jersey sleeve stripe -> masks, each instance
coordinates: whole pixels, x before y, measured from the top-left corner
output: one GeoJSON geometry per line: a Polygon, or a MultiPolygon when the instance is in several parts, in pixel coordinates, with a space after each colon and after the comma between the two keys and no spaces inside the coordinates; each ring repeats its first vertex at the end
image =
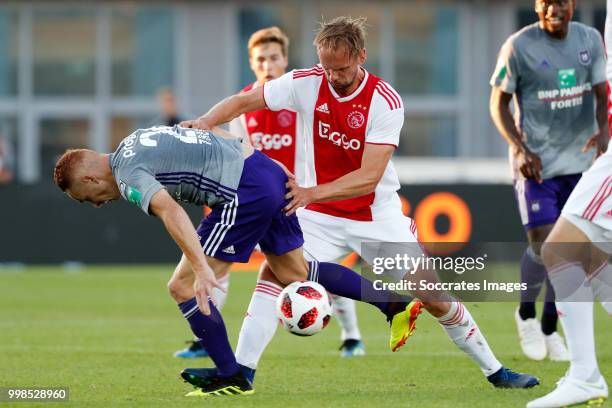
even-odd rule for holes
{"type": "Polygon", "coordinates": [[[386,90],[389,95],[390,95],[397,104],[397,106],[399,109],[402,105],[402,98],[396,93],[390,85],[383,81],[380,81],[380,86],[386,90]]]}
{"type": "Polygon", "coordinates": [[[380,81],[382,86],[391,94],[398,103],[398,107],[401,107],[402,105],[402,100],[398,93],[387,83],[383,81],[380,81]]]}
{"type": "Polygon", "coordinates": [[[385,99],[388,104],[390,109],[393,110],[397,109],[396,103],[386,91],[381,87],[377,85],[376,89],[381,96],[385,99]]]}
{"type": "Polygon", "coordinates": [[[308,74],[319,73],[323,73],[323,69],[319,67],[312,67],[314,68],[306,69],[298,69],[293,71],[293,75],[295,76],[308,74]]]}
{"type": "Polygon", "coordinates": [[[322,67],[318,66],[315,66],[311,68],[302,69],[298,69],[294,70],[294,73],[302,73],[314,71],[323,71],[322,67]]]}
{"type": "Polygon", "coordinates": [[[369,142],[365,142],[366,144],[377,145],[382,145],[391,146],[395,148],[399,147],[395,144],[389,143],[385,143],[369,142]]]}
{"type": "Polygon", "coordinates": [[[293,76],[294,79],[315,75],[319,76],[323,75],[323,70],[311,69],[313,70],[304,70],[294,71],[293,76]]]}
{"type": "Polygon", "coordinates": [[[394,95],[387,87],[386,88],[382,82],[378,84],[378,90],[379,88],[381,92],[384,92],[387,96],[389,98],[393,101],[394,109],[400,108],[401,104],[399,98],[394,95]]]}
{"type": "Polygon", "coordinates": [[[297,79],[312,76],[321,76],[324,74],[320,73],[309,73],[311,74],[295,75],[294,75],[293,79],[297,79]]]}
{"type": "Polygon", "coordinates": [[[390,85],[383,81],[380,81],[379,84],[383,87],[385,88],[398,104],[398,107],[402,107],[401,98],[397,93],[390,85]]]}

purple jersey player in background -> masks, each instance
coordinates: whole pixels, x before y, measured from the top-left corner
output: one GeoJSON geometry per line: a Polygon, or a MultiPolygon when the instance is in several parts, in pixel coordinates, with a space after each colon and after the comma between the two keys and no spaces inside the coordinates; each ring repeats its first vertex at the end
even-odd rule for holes
{"type": "Polygon", "coordinates": [[[509,37],[501,49],[495,71],[491,79],[492,90],[490,104],[491,116],[498,130],[510,145],[510,157],[514,173],[515,192],[522,221],[530,244],[521,261],[521,278],[528,286],[528,290],[521,293],[521,303],[515,316],[523,352],[532,360],[542,360],[547,356],[554,361],[568,361],[569,354],[562,338],[557,332],[557,313],[554,302],[554,294],[540,256],[541,245],[549,234],[571,192],[581,178],[581,174],[589,168],[594,158],[604,152],[607,145],[605,54],[601,36],[596,30],[583,24],[571,21],[575,7],[575,0],[535,0],[535,9],[541,21],[526,27],[509,37]],[[545,279],[547,288],[546,300],[540,329],[536,319],[535,301],[545,279]],[[509,104],[514,97],[516,118],[513,118],[509,104]]]}

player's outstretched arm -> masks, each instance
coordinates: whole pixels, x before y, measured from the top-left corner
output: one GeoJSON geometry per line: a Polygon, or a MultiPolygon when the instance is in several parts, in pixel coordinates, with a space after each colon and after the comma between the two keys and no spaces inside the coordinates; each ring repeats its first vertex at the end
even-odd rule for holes
{"type": "Polygon", "coordinates": [[[226,139],[240,139],[242,138],[221,128],[217,126],[215,126],[211,128],[211,130],[216,136],[220,136],[226,139]]]}
{"type": "Polygon", "coordinates": [[[291,200],[289,204],[284,208],[289,216],[299,208],[307,205],[311,203],[335,201],[347,199],[362,196],[373,192],[378,184],[384,173],[388,163],[395,149],[395,146],[385,145],[381,145],[366,143],[364,149],[361,168],[353,171],[329,183],[323,184],[308,188],[303,188],[298,186],[295,180],[291,180],[286,184],[290,191],[286,194],[286,198],[291,200]]]}
{"type": "Polygon", "coordinates": [[[541,175],[542,167],[540,158],[529,150],[525,144],[520,133],[515,124],[510,108],[510,103],[512,98],[512,94],[505,93],[498,87],[493,86],[490,99],[490,115],[496,127],[500,133],[512,148],[519,164],[519,168],[524,177],[530,179],[534,179],[541,182],[541,175]]]}
{"type": "Polygon", "coordinates": [[[592,148],[596,148],[596,158],[602,154],[607,150],[609,139],[608,110],[607,106],[608,102],[607,87],[606,82],[595,85],[593,88],[596,99],[596,118],[598,125],[598,132],[590,138],[589,138],[583,148],[583,152],[592,148]]]}
{"type": "Polygon", "coordinates": [[[152,198],[149,206],[150,212],[158,217],[163,223],[166,229],[183,252],[190,263],[195,277],[194,289],[197,302],[201,311],[206,315],[210,315],[210,309],[208,303],[208,297],[212,297],[214,287],[224,291],[224,290],[217,281],[214,273],[207,262],[199,242],[197,238],[197,234],[189,217],[180,205],[174,201],[167,191],[163,189],[155,194],[152,198]]]}
{"type": "Polygon", "coordinates": [[[264,87],[258,87],[247,92],[236,94],[226,98],[218,103],[205,114],[195,120],[185,121],[180,123],[181,127],[196,128],[209,130],[216,126],[226,123],[244,113],[266,108],[263,92],[264,87]]]}

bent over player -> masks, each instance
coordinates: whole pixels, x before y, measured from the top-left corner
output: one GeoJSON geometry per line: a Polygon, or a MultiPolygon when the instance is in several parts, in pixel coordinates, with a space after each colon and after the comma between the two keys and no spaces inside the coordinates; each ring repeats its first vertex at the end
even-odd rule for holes
{"type": "Polygon", "coordinates": [[[204,395],[219,393],[226,395],[253,393],[252,385],[238,365],[228,340],[224,322],[210,296],[213,289],[220,287],[215,276],[223,277],[234,262],[247,262],[255,244],[259,244],[276,279],[283,284],[305,279],[312,268],[322,275],[319,281],[329,292],[355,299],[367,301],[379,309],[391,323],[391,348],[400,348],[413,331],[421,306],[420,302],[386,291],[376,291],[370,282],[350,269],[331,263],[307,263],[302,254],[303,237],[297,217],[284,215],[287,176],[280,166],[261,153],[235,139],[226,139],[210,132],[173,127],[156,127],[138,130],[123,140],[113,154],[101,154],[87,149],[69,150],[60,157],[54,170],[54,182],[72,199],[99,207],[108,202],[122,197],[148,214],[159,218],[182,251],[183,256],[168,284],[168,289],[190,326],[194,335],[201,340],[218,370],[216,377],[198,385],[204,395]],[[203,220],[196,231],[188,216],[177,201],[213,208],[211,214],[203,220]],[[231,245],[235,249],[231,254],[220,250],[231,245]]]}

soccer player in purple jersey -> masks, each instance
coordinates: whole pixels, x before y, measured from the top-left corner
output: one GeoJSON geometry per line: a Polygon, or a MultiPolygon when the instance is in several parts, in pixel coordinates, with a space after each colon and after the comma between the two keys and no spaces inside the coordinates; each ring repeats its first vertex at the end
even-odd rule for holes
{"type": "Polygon", "coordinates": [[[540,21],[526,27],[509,37],[501,49],[495,71],[491,79],[492,89],[490,103],[491,116],[499,131],[509,144],[511,162],[514,173],[514,186],[520,214],[530,245],[521,259],[521,278],[528,286],[528,290],[521,293],[521,303],[515,315],[522,350],[529,359],[541,360],[547,357],[554,361],[568,361],[569,355],[563,339],[557,332],[557,312],[554,301],[554,294],[540,255],[541,244],[545,241],[570,194],[597,154],[601,154],[607,145],[605,55],[601,37],[596,30],[578,22],[571,22],[575,7],[575,0],[535,0],[535,9],[540,21]],[[547,289],[541,325],[537,323],[535,301],[545,280],[547,289]],[[515,117],[511,113],[510,102],[514,97],[515,117]]]}
{"type": "Polygon", "coordinates": [[[379,309],[391,324],[391,348],[399,348],[412,333],[421,307],[421,302],[387,291],[376,290],[371,282],[349,269],[337,264],[305,261],[302,248],[304,242],[297,215],[284,215],[287,174],[280,166],[260,152],[234,138],[221,137],[216,132],[161,126],[138,130],[123,140],[113,154],[103,154],[85,149],[69,150],[60,157],[54,170],[54,181],[70,198],[99,207],[121,197],[148,214],[158,217],[184,254],[168,284],[169,291],[191,328],[194,335],[201,340],[217,368],[215,375],[203,379],[191,372],[183,372],[182,376],[199,387],[202,395],[248,395],[254,393],[247,368],[239,365],[230,346],[223,320],[211,296],[214,288],[222,289],[216,278],[226,275],[233,262],[247,262],[255,246],[259,244],[276,279],[283,284],[305,279],[316,273],[319,282],[330,292],[357,300],[366,301],[379,309]],[[196,230],[178,201],[212,208],[211,214],[202,221],[196,230]],[[231,247],[232,251],[222,250],[231,247]]]}

